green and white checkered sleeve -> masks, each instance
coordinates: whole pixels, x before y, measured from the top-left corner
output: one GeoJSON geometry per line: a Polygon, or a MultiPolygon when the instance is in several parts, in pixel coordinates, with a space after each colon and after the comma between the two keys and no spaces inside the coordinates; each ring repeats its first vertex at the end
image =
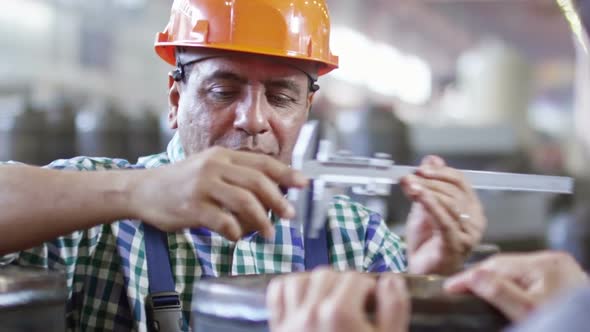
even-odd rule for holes
{"type": "Polygon", "coordinates": [[[364,269],[369,272],[385,272],[389,271],[396,272],[404,272],[407,268],[407,263],[406,248],[405,244],[401,238],[390,230],[380,215],[373,212],[370,215],[366,235],[364,269]]]}
{"type": "MultiPolygon", "coordinates": [[[[73,275],[76,261],[89,257],[94,250],[101,236],[102,226],[100,225],[90,229],[80,230],[57,238],[46,242],[39,246],[25,250],[11,255],[14,264],[25,266],[32,266],[44,268],[51,268],[64,269],[68,275],[68,283],[73,275]]],[[[125,169],[133,167],[128,161],[120,159],[77,157],[72,159],[64,159],[55,161],[43,168],[57,169],[67,171],[96,171],[116,169],[125,169]]],[[[19,164],[14,161],[1,164],[19,164]]],[[[5,256],[4,262],[9,261],[5,256]]]]}
{"type": "Polygon", "coordinates": [[[331,237],[329,237],[330,254],[332,265],[339,270],[352,269],[369,272],[381,272],[388,271],[401,272],[406,270],[407,261],[405,255],[405,247],[401,239],[390,231],[380,215],[370,210],[361,204],[351,201],[348,196],[335,196],[328,211],[328,218],[331,230],[331,237]]]}

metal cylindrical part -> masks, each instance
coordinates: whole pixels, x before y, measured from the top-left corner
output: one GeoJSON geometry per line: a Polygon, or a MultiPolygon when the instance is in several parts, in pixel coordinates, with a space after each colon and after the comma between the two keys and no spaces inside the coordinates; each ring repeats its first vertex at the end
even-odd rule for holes
{"type": "MultiPolygon", "coordinates": [[[[269,316],[269,311],[266,307],[265,296],[267,285],[276,275],[226,277],[202,280],[196,286],[192,309],[193,332],[220,330],[234,332],[251,331],[268,331],[267,321],[269,316]]],[[[509,324],[508,320],[495,309],[484,301],[472,295],[450,295],[443,290],[443,278],[436,276],[426,276],[404,275],[410,296],[412,310],[410,324],[410,332],[450,331],[467,332],[496,332],[501,330],[509,324]]],[[[373,318],[375,305],[370,303],[367,307],[367,315],[373,318]]],[[[373,274],[377,279],[380,274],[373,274]]]]}
{"type": "Polygon", "coordinates": [[[66,331],[65,321],[67,289],[63,273],[39,269],[10,266],[0,268],[0,313],[1,331],[6,332],[21,332],[36,331],[59,332],[66,331]]]}

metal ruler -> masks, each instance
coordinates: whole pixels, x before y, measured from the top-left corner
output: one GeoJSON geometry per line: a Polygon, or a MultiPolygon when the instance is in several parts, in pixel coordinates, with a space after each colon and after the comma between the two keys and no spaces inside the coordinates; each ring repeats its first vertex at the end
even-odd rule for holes
{"type": "MultiPolygon", "coordinates": [[[[397,165],[393,164],[387,166],[386,159],[382,165],[372,165],[368,163],[374,159],[353,157],[338,161],[330,161],[308,160],[304,162],[300,170],[309,178],[322,180],[328,183],[337,183],[343,185],[361,185],[370,183],[379,184],[397,184],[402,177],[415,173],[419,167],[397,165]],[[358,163],[352,162],[355,159],[358,163]]],[[[572,178],[565,177],[496,172],[465,170],[460,170],[475,189],[488,190],[543,192],[565,194],[573,194],[574,182],[572,178]]]]}

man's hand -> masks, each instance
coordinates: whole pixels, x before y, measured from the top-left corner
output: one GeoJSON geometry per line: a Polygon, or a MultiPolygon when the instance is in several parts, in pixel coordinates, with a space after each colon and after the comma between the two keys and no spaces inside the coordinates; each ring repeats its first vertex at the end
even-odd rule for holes
{"type": "Polygon", "coordinates": [[[400,332],[408,330],[410,305],[405,283],[400,276],[393,274],[383,274],[378,281],[374,277],[356,272],[347,272],[341,273],[329,270],[320,269],[310,273],[290,275],[274,279],[269,286],[267,294],[267,306],[270,310],[271,316],[269,322],[271,332],[298,332],[302,331],[311,332],[319,331],[324,332],[369,332],[373,331],[390,332],[400,332]],[[374,321],[369,320],[367,313],[367,304],[371,299],[375,300],[376,306],[374,321]]]}
{"type": "Polygon", "coordinates": [[[131,196],[132,208],[135,216],[165,231],[176,231],[183,228],[206,227],[223,235],[232,240],[237,240],[244,234],[250,231],[260,231],[266,237],[272,237],[274,233],[267,211],[270,209],[283,218],[293,218],[295,211],[278,187],[304,187],[307,181],[304,176],[269,156],[215,147],[190,157],[186,160],[170,166],[149,170],[134,182],[131,196]]]}
{"type": "Polygon", "coordinates": [[[425,158],[416,174],[403,178],[400,183],[405,194],[414,202],[407,223],[407,233],[409,272],[417,274],[437,273],[442,274],[450,274],[459,270],[474,247],[479,243],[487,223],[480,201],[471,186],[460,171],[447,167],[440,157],[430,156],[425,158]]]}
{"type": "Polygon", "coordinates": [[[487,301],[496,307],[513,321],[520,321],[536,308],[563,292],[589,283],[588,277],[572,257],[567,254],[556,252],[542,252],[530,254],[513,254],[497,255],[486,260],[470,269],[447,280],[445,287],[447,291],[452,293],[471,292],[487,301]]]}

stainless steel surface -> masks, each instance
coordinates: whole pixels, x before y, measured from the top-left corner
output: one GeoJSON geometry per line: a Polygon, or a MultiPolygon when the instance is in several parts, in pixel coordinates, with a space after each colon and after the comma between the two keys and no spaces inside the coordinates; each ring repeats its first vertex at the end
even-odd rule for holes
{"type": "MultiPolygon", "coordinates": [[[[426,276],[404,275],[411,298],[412,306],[410,331],[498,331],[507,325],[508,321],[494,309],[482,300],[470,295],[448,295],[442,290],[443,278],[436,276],[426,276]]],[[[256,276],[225,277],[203,280],[197,283],[192,307],[193,315],[193,321],[198,323],[200,319],[213,319],[229,325],[233,322],[247,326],[258,323],[258,330],[262,330],[269,316],[269,312],[265,304],[265,296],[267,284],[278,275],[260,275],[256,276]]],[[[374,303],[370,303],[367,307],[367,315],[373,315],[374,303]]],[[[235,332],[240,329],[230,329],[235,332]]],[[[380,273],[373,276],[379,277],[380,273]]]]}
{"type": "Polygon", "coordinates": [[[12,266],[0,268],[0,309],[30,303],[33,301],[51,301],[64,298],[65,290],[65,279],[61,272],[49,271],[43,269],[29,268],[25,268],[12,266]]]}
{"type": "Polygon", "coordinates": [[[0,330],[4,332],[14,332],[35,331],[60,332],[65,331],[65,307],[67,294],[64,273],[31,268],[25,268],[13,266],[0,268],[0,330]]]}

